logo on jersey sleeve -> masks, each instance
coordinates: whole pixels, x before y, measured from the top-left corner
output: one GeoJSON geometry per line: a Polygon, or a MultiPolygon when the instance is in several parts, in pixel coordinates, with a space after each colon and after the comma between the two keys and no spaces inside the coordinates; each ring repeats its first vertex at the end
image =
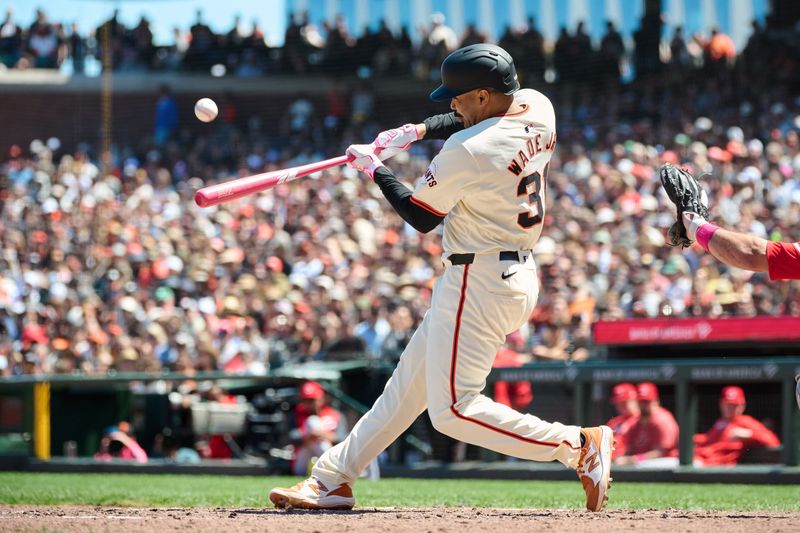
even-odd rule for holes
{"type": "Polygon", "coordinates": [[[420,180],[421,183],[426,183],[428,187],[435,187],[437,184],[436,178],[435,176],[436,168],[434,164],[431,164],[426,171],[424,175],[420,180]]]}

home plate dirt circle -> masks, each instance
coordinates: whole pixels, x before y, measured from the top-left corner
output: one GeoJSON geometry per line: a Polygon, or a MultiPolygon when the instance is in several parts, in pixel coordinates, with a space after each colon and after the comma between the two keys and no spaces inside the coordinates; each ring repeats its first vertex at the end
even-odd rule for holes
{"type": "Polygon", "coordinates": [[[615,510],[597,513],[574,510],[560,510],[460,508],[358,508],[352,511],[331,511],[327,512],[249,508],[143,508],[64,506],[16,506],[0,505],[0,531],[116,531],[149,533],[155,531],[188,532],[205,531],[252,532],[338,532],[374,533],[378,531],[427,532],[500,531],[504,533],[538,531],[574,533],[578,531],[695,532],[719,531],[756,533],[796,531],[800,513],[682,511],[678,510],[657,511],[653,510],[639,511],[615,510]]]}

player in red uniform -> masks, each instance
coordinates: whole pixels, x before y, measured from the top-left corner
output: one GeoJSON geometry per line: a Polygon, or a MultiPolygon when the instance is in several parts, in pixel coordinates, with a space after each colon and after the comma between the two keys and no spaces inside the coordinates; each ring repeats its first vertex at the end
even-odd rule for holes
{"type": "Polygon", "coordinates": [[[721,416],[707,433],[694,435],[695,450],[694,455],[695,464],[703,466],[724,465],[736,465],[746,449],[757,447],[775,447],[780,445],[780,441],[776,435],[763,424],[751,416],[743,414],[746,406],[744,391],[738,386],[728,386],[723,388],[719,404],[721,416]]]}
{"type": "Polygon", "coordinates": [[[626,441],[627,448],[626,454],[615,459],[615,464],[633,464],[641,466],[673,466],[677,466],[678,425],[673,415],[666,409],[660,406],[658,389],[653,383],[644,382],[637,385],[637,398],[641,412],[638,420],[633,424],[628,433],[626,441]]]}
{"type": "Polygon", "coordinates": [[[301,387],[299,396],[300,402],[295,409],[295,423],[298,430],[299,440],[295,447],[295,455],[292,467],[293,474],[301,475],[308,474],[309,462],[312,458],[319,456],[343,438],[342,414],[325,402],[325,390],[319,383],[312,381],[306,381],[301,387]]]}
{"type": "Polygon", "coordinates": [[[612,459],[626,455],[627,445],[627,437],[630,429],[640,416],[640,410],[637,398],[636,388],[631,383],[620,383],[613,387],[610,400],[617,411],[617,415],[608,421],[606,425],[612,429],[616,443],[615,448],[612,454],[612,459]]]}
{"type": "Polygon", "coordinates": [[[707,221],[697,213],[683,212],[683,218],[688,237],[696,242],[708,252],[724,263],[744,269],[759,272],[767,272],[772,280],[800,279],[800,242],[790,243],[774,242],[752,235],[735,232],[721,228],[707,221]]]}

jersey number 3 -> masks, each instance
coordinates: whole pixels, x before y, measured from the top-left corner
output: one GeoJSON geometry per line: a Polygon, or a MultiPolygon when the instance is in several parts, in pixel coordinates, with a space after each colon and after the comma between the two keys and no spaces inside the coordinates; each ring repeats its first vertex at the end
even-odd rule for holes
{"type": "MultiPolygon", "coordinates": [[[[519,204],[527,210],[518,214],[517,222],[519,226],[525,229],[529,229],[542,222],[544,212],[541,193],[542,183],[542,174],[535,172],[527,176],[523,177],[519,183],[517,191],[517,196],[525,196],[527,200],[519,204]]],[[[544,175],[546,175],[547,167],[545,167],[544,175]]]]}

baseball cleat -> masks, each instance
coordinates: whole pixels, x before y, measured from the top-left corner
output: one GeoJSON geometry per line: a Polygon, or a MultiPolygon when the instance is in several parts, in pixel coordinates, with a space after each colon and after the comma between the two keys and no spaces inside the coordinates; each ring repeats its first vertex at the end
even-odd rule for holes
{"type": "Polygon", "coordinates": [[[596,512],[602,510],[608,499],[607,493],[611,483],[610,471],[611,467],[611,457],[614,446],[613,431],[607,426],[588,428],[582,428],[581,432],[585,438],[585,443],[581,450],[577,471],[586,495],[586,506],[588,510],[596,512]]]}
{"type": "Polygon", "coordinates": [[[293,508],[319,510],[323,509],[332,510],[349,510],[353,508],[355,502],[351,487],[346,483],[338,485],[330,489],[315,477],[312,476],[290,488],[275,488],[270,491],[269,498],[276,508],[289,509],[293,508]]]}

